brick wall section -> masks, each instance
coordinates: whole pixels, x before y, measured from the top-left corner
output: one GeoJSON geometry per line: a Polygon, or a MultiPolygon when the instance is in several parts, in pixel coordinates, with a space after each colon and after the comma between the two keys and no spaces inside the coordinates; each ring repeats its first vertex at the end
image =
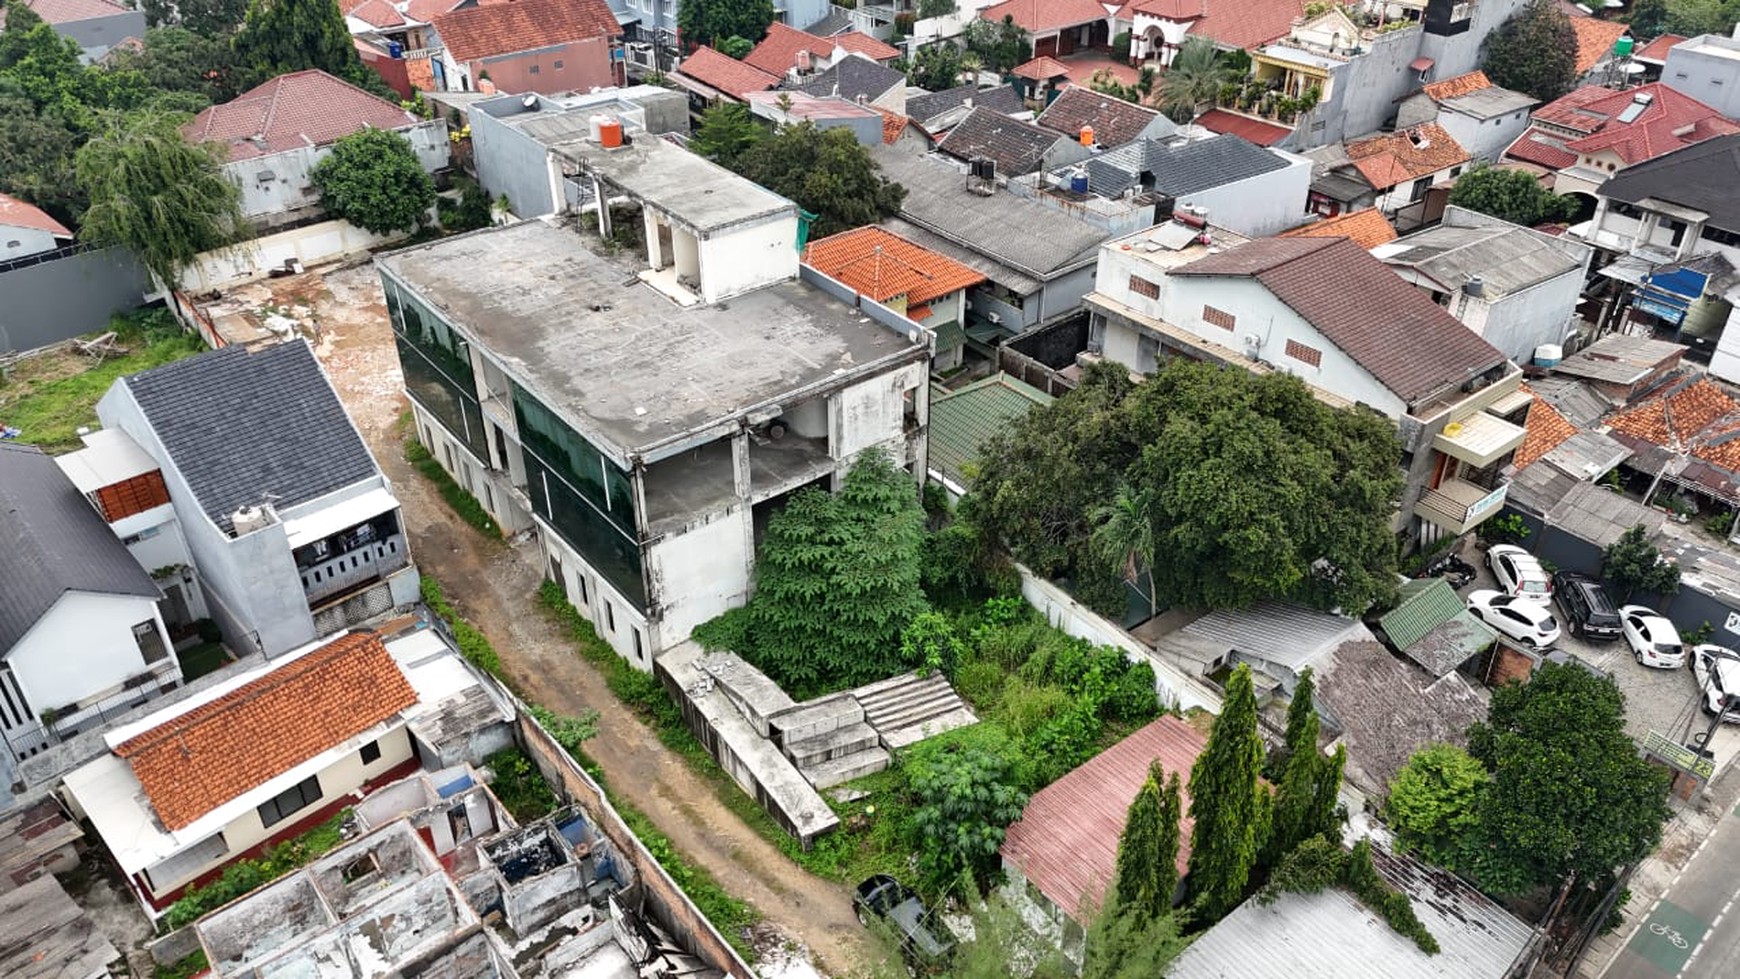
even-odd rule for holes
{"type": "Polygon", "coordinates": [[[636,886],[642,899],[640,911],[653,919],[681,944],[708,964],[738,979],[753,979],[754,973],[703,915],[622,820],[601,789],[520,705],[516,722],[517,736],[524,751],[559,795],[585,809],[600,830],[627,859],[637,874],[636,886]]]}
{"type": "Polygon", "coordinates": [[[1494,648],[1493,660],[1490,664],[1487,685],[1491,687],[1497,687],[1512,681],[1525,684],[1533,673],[1534,661],[1526,654],[1499,642],[1494,648]]]}

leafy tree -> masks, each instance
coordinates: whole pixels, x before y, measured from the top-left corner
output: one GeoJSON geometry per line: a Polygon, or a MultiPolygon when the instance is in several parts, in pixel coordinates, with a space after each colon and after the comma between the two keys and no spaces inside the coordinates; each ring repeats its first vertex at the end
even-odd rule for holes
{"type": "Polygon", "coordinates": [[[1076,390],[1011,425],[981,449],[974,505],[967,513],[986,536],[1043,576],[1069,575],[1082,599],[1102,610],[1123,613],[1125,555],[1112,562],[1094,540],[1095,517],[1123,485],[1149,495],[1156,558],[1151,569],[1162,606],[1240,607],[1265,598],[1284,597],[1320,607],[1361,610],[1393,590],[1394,544],[1387,527],[1400,484],[1394,463],[1400,452],[1392,425],[1372,411],[1326,407],[1295,377],[1175,360],[1138,386],[1123,367],[1096,364],[1076,390]]]}
{"type": "Polygon", "coordinates": [[[1735,0],[1669,0],[1664,27],[1667,32],[1693,36],[1709,33],[1729,35],[1740,16],[1740,3],[1735,0]]]}
{"type": "Polygon", "coordinates": [[[1569,197],[1562,197],[1545,188],[1533,174],[1518,169],[1498,168],[1482,163],[1459,176],[1449,196],[1449,203],[1474,210],[1523,226],[1532,226],[1548,221],[1568,218],[1575,212],[1575,204],[1569,197]]]}
{"type": "Polygon", "coordinates": [[[1607,547],[1604,552],[1604,575],[1625,591],[1625,602],[1637,591],[1664,597],[1677,593],[1680,582],[1680,570],[1677,564],[1665,559],[1659,550],[1649,539],[1642,525],[1635,525],[1623,533],[1620,539],[1607,547]]]}
{"type": "Polygon", "coordinates": [[[874,223],[897,212],[906,189],[879,176],[877,165],[847,128],[820,130],[808,123],[783,127],[770,137],[750,145],[731,166],[736,172],[791,200],[805,210],[819,215],[811,233],[811,240],[874,223]]]}
{"type": "Polygon", "coordinates": [[[939,91],[954,87],[958,84],[963,69],[961,49],[944,42],[920,49],[906,68],[908,84],[931,91],[939,91]]]}
{"type": "Polygon", "coordinates": [[[161,27],[148,30],[143,39],[143,49],[138,51],[121,49],[112,53],[109,60],[113,67],[137,71],[153,89],[196,93],[210,103],[222,103],[232,99],[241,92],[242,73],[238,69],[232,44],[227,36],[196,32],[186,27],[161,27]]]}
{"type": "Polygon", "coordinates": [[[1262,742],[1257,730],[1257,711],[1249,666],[1242,664],[1235,669],[1227,682],[1222,711],[1215,719],[1206,746],[1193,767],[1189,787],[1193,824],[1188,872],[1192,901],[1209,922],[1223,917],[1241,902],[1258,856],[1260,796],[1264,791],[1258,780],[1262,759],[1262,742]]]}
{"type": "Polygon", "coordinates": [[[714,44],[737,36],[757,43],[764,37],[775,16],[771,0],[680,0],[677,18],[679,31],[684,41],[696,45],[714,44]]]}
{"type": "Polygon", "coordinates": [[[1030,58],[1031,47],[1027,32],[1013,21],[1012,16],[1006,15],[1001,23],[993,23],[981,18],[970,21],[963,30],[962,38],[967,50],[978,57],[982,66],[998,72],[1007,72],[1030,58]]]}
{"type": "MultiPolygon", "coordinates": [[[[1092,515],[1093,529],[1091,541],[1107,563],[1122,566],[1125,580],[1140,584],[1142,574],[1151,569],[1157,557],[1153,501],[1151,493],[1120,485],[1112,502],[1095,508],[1092,515]]],[[[1158,598],[1151,586],[1148,591],[1150,615],[1158,614],[1158,598]]]]}
{"type": "Polygon", "coordinates": [[[718,51],[736,60],[741,60],[753,50],[754,42],[737,34],[718,42],[718,51]]]}
{"type": "Polygon", "coordinates": [[[0,190],[40,207],[65,224],[74,225],[85,206],[84,195],[73,176],[73,157],[82,139],[57,113],[39,113],[31,100],[22,93],[15,79],[0,76],[0,190]]]}
{"type": "Polygon", "coordinates": [[[217,37],[230,35],[241,25],[248,8],[247,0],[143,0],[140,7],[152,27],[176,26],[203,36],[217,37]]]}
{"type": "Polygon", "coordinates": [[[1669,6],[1666,0],[1635,0],[1629,13],[1630,27],[1632,33],[1640,42],[1657,37],[1665,32],[1664,28],[1669,14],[1669,6]]]}
{"type": "Polygon", "coordinates": [[[341,138],[333,145],[331,153],[316,164],[311,173],[312,184],[319,190],[322,207],[355,225],[380,235],[422,227],[435,200],[434,183],[417,157],[410,141],[400,134],[389,130],[366,128],[341,138]]]}
{"type": "Polygon", "coordinates": [[[1154,979],[1165,974],[1168,966],[1189,943],[1182,936],[1177,919],[1171,914],[1151,915],[1132,909],[1108,906],[1090,917],[1087,928],[1081,979],[1154,979]]]}
{"type": "Polygon", "coordinates": [[[378,77],[362,63],[336,0],[251,0],[242,27],[233,40],[237,62],[250,73],[249,86],[285,73],[314,68],[377,92],[378,77]]]}
{"type": "Polygon", "coordinates": [[[903,660],[901,634],[926,606],[918,581],[924,518],[912,478],[877,450],[862,454],[847,475],[838,495],[812,488],[795,493],[769,523],[755,568],[755,598],[743,609],[705,624],[696,635],[708,646],[734,648],[797,697],[869,682],[921,664],[903,660]]]}
{"type": "Polygon", "coordinates": [[[1492,773],[1489,787],[1479,798],[1477,839],[1464,870],[1495,893],[1510,894],[1561,882],[1570,875],[1588,881],[1645,855],[1655,847],[1670,811],[1665,802],[1668,775],[1641,758],[1624,728],[1624,698],[1612,681],[1574,665],[1548,664],[1538,669],[1526,684],[1507,684],[1494,691],[1487,721],[1469,729],[1470,753],[1492,773]]]}
{"type": "Polygon", "coordinates": [[[1176,122],[1184,123],[1194,118],[1200,106],[1213,102],[1222,84],[1232,79],[1215,43],[1206,37],[1188,36],[1160,82],[1160,106],[1167,116],[1176,122]]]}
{"type": "Polygon", "coordinates": [[[903,662],[918,664],[924,669],[952,678],[960,661],[968,652],[965,643],[957,633],[950,619],[945,615],[933,611],[918,613],[904,631],[901,638],[903,662]]]}
{"type": "Polygon", "coordinates": [[[911,820],[918,838],[919,869],[927,881],[944,888],[966,871],[982,882],[994,874],[1006,827],[1020,816],[1028,797],[1019,787],[1017,759],[1007,745],[1000,751],[982,741],[938,738],[917,745],[902,763],[914,803],[911,820]]]}
{"type": "Polygon", "coordinates": [[[1129,806],[1116,856],[1115,891],[1119,907],[1150,916],[1165,914],[1171,908],[1172,890],[1162,890],[1166,877],[1170,876],[1175,887],[1176,871],[1166,876],[1159,865],[1165,809],[1162,787],[1165,781],[1165,773],[1157,761],[1152,764],[1148,777],[1129,806]]]}
{"type": "Polygon", "coordinates": [[[957,9],[957,0],[919,0],[917,7],[917,14],[919,19],[928,19],[949,16],[955,13],[957,9]]]}
{"type": "Polygon", "coordinates": [[[703,111],[700,124],[696,129],[690,141],[690,149],[729,168],[752,146],[763,137],[763,131],[752,119],[745,104],[721,102],[703,111]]]}
{"type": "Polygon", "coordinates": [[[134,252],[159,281],[171,287],[178,285],[183,268],[202,252],[230,244],[245,234],[246,226],[240,210],[239,189],[221,171],[220,151],[216,146],[188,144],[178,130],[183,117],[152,111],[123,116],[112,112],[104,117],[104,129],[76,152],[73,169],[80,187],[91,203],[82,222],[80,238],[98,245],[124,246],[134,252]]]}
{"type": "Polygon", "coordinates": [[[1464,750],[1451,744],[1434,744],[1416,751],[1390,783],[1385,815],[1401,849],[1416,851],[1433,864],[1454,869],[1461,863],[1463,848],[1468,845],[1476,828],[1479,799],[1490,780],[1484,767],[1464,750]]]}
{"type": "Polygon", "coordinates": [[[1553,0],[1530,0],[1529,4],[1492,32],[1485,42],[1483,69],[1495,85],[1522,92],[1543,102],[1551,101],[1567,93],[1576,82],[1576,36],[1568,16],[1553,0]]]}

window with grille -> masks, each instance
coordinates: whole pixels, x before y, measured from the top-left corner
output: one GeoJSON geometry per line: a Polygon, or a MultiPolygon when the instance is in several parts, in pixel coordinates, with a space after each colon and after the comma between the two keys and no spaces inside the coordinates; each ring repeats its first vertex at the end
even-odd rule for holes
{"type": "Polygon", "coordinates": [[[1288,357],[1314,367],[1321,367],[1321,351],[1313,347],[1300,343],[1296,340],[1288,339],[1285,348],[1285,352],[1288,357]]]}
{"type": "Polygon", "coordinates": [[[1229,331],[1234,330],[1236,326],[1236,317],[1232,314],[1211,306],[1204,305],[1202,316],[1205,322],[1229,331]]]}
{"type": "Polygon", "coordinates": [[[311,776],[258,807],[258,812],[263,826],[268,828],[319,801],[322,795],[317,776],[311,776]]]}
{"type": "Polygon", "coordinates": [[[1129,280],[1129,288],[1133,292],[1151,299],[1158,299],[1160,292],[1158,284],[1138,276],[1132,275],[1129,280]]]}

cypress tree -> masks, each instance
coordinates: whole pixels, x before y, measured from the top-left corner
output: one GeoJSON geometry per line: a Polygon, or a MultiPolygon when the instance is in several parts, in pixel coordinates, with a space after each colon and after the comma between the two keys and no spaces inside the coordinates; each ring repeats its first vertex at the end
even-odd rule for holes
{"type": "Polygon", "coordinates": [[[1161,797],[1160,836],[1156,866],[1156,891],[1160,898],[1162,911],[1169,911],[1178,882],[1178,874],[1176,862],[1181,839],[1182,795],[1179,775],[1174,771],[1168,778],[1164,792],[1161,797]]]}
{"type": "Polygon", "coordinates": [[[1257,709],[1248,665],[1236,667],[1227,684],[1222,713],[1216,718],[1204,750],[1193,767],[1189,787],[1193,825],[1188,869],[1192,900],[1208,922],[1222,918],[1241,902],[1258,855],[1259,823],[1266,808],[1259,801],[1259,775],[1264,751],[1257,730],[1257,709]]]}
{"type": "Polygon", "coordinates": [[[1262,863],[1266,867],[1273,867],[1289,852],[1310,834],[1308,828],[1315,810],[1319,778],[1328,761],[1314,748],[1320,724],[1314,713],[1307,717],[1297,732],[1301,740],[1289,746],[1289,755],[1275,800],[1272,829],[1264,851],[1262,863]]]}
{"type": "Polygon", "coordinates": [[[1303,823],[1306,837],[1319,835],[1326,836],[1333,840],[1338,838],[1339,820],[1337,811],[1339,804],[1338,795],[1343,776],[1347,756],[1345,746],[1337,746],[1335,753],[1320,762],[1320,771],[1317,779],[1315,800],[1303,823]]]}
{"type": "Polygon", "coordinates": [[[1284,776],[1289,758],[1302,744],[1315,748],[1315,733],[1308,739],[1303,729],[1305,724],[1316,719],[1314,703],[1314,675],[1312,669],[1308,667],[1301,671],[1298,683],[1289,704],[1286,728],[1283,743],[1270,752],[1263,774],[1271,780],[1279,780],[1284,776]]]}
{"type": "Polygon", "coordinates": [[[1157,864],[1164,830],[1161,782],[1164,774],[1156,761],[1151,767],[1148,777],[1129,807],[1125,828],[1120,838],[1116,861],[1116,897],[1119,911],[1134,910],[1144,914],[1162,914],[1170,907],[1170,893],[1160,893],[1158,887],[1160,882],[1157,864]]]}

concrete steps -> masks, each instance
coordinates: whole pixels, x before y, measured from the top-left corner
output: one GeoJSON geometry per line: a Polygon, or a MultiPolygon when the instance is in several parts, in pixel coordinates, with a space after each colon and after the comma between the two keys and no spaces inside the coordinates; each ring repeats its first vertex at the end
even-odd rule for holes
{"type": "Polygon", "coordinates": [[[837,729],[863,723],[865,712],[861,704],[849,694],[835,694],[821,699],[792,706],[770,716],[769,721],[770,735],[777,744],[785,745],[825,735],[837,729]]]}
{"type": "Polygon", "coordinates": [[[801,770],[835,758],[856,753],[880,745],[879,733],[867,724],[860,721],[815,736],[788,743],[782,747],[784,752],[801,770]]]}
{"type": "Polygon", "coordinates": [[[940,674],[920,677],[915,674],[905,674],[858,688],[852,693],[863,708],[865,721],[879,733],[885,748],[898,749],[938,734],[977,722],[977,717],[940,674]]]}
{"type": "Polygon", "coordinates": [[[811,767],[799,767],[801,771],[818,790],[829,788],[869,774],[885,770],[890,764],[891,754],[879,745],[868,748],[827,760],[811,767]]]}

